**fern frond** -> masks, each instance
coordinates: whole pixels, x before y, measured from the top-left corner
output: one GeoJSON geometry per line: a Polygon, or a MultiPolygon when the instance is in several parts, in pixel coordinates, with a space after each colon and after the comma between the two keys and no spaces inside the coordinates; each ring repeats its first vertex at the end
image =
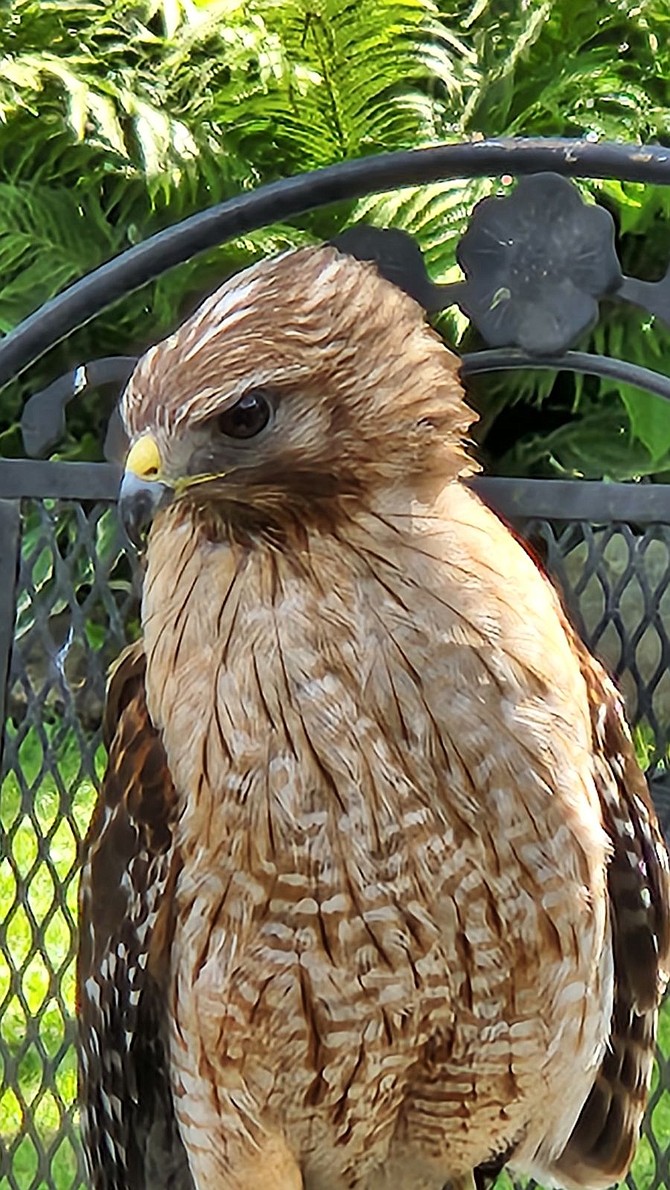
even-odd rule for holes
{"type": "Polygon", "coordinates": [[[6,332],[36,299],[47,300],[77,277],[92,268],[113,251],[117,245],[113,231],[105,221],[91,196],[82,199],[68,191],[0,183],[0,272],[3,282],[0,298],[0,329],[6,332]]]}
{"type": "MultiPolygon", "coordinates": [[[[455,180],[405,189],[363,199],[355,205],[351,222],[364,222],[386,227],[392,226],[401,228],[414,236],[422,250],[429,273],[435,282],[446,284],[463,278],[456,260],[456,247],[467,225],[474,205],[481,199],[494,191],[496,184],[492,179],[474,179],[470,180],[455,180]]],[[[440,316],[440,327],[451,344],[458,344],[467,325],[467,321],[455,306],[440,316]]]]}

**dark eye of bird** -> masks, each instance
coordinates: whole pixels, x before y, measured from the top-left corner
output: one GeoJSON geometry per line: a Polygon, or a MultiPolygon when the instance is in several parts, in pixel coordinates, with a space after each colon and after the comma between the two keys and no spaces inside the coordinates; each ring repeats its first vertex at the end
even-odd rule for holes
{"type": "Polygon", "coordinates": [[[253,389],[240,398],[235,404],[217,417],[217,426],[220,432],[231,438],[242,439],[252,438],[262,431],[268,423],[271,413],[271,405],[267,394],[261,389],[253,389]]]}

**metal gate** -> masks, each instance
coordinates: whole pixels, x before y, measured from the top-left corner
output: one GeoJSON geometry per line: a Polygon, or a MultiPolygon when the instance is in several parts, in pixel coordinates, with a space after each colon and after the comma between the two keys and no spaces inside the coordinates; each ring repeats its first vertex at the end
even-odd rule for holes
{"type": "MultiPolygon", "coordinates": [[[[138,576],[135,556],[126,552],[115,510],[116,472],[108,465],[24,461],[0,463],[0,676],[8,666],[0,811],[0,1190],[72,1190],[85,1184],[78,1142],[74,1037],[74,967],[79,850],[104,764],[100,727],[107,666],[138,630],[138,576]]],[[[667,831],[670,826],[670,799],[665,792],[665,758],[670,735],[670,487],[591,484],[544,481],[484,480],[479,482],[484,497],[521,529],[561,586],[575,623],[619,677],[636,731],[636,741],[654,777],[653,789],[667,831]]],[[[629,1182],[639,1190],[667,1186],[670,1160],[670,1013],[665,1012],[661,1026],[659,1064],[645,1132],[629,1182]]]]}

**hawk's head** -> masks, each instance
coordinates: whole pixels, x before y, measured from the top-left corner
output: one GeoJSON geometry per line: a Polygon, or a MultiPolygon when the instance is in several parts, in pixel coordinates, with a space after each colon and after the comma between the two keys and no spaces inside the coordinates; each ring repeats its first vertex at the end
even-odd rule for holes
{"type": "Polygon", "coordinates": [[[374,266],[324,246],[294,251],[255,265],[227,281],[174,334],[149,350],[139,362],[123,398],[122,413],[131,441],[125,485],[126,504],[147,502],[147,482],[160,481],[180,501],[202,510],[214,527],[278,525],[284,518],[331,518],[353,499],[373,504],[381,489],[454,477],[468,467],[461,441],[474,416],[464,403],[455,358],[425,322],[423,311],[411,298],[380,276],[374,266]]]}

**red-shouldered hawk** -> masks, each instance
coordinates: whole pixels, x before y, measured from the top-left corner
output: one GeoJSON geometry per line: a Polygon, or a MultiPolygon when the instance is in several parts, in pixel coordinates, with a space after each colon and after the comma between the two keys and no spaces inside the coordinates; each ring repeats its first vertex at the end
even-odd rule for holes
{"type": "Polygon", "coordinates": [[[123,415],[131,441],[121,503],[130,519],[155,511],[147,549],[142,641],[122,658],[111,681],[107,714],[109,765],[88,843],[82,886],[82,935],[79,968],[82,1113],[92,1181],[98,1190],[170,1187],[204,1190],[436,1190],[505,1159],[519,1172],[569,1187],[603,1187],[623,1177],[631,1160],[647,1095],[658,1007],[668,968],[668,860],[615,688],[569,628],[554,590],[521,544],[463,482],[473,469],[463,444],[473,419],[458,381],[458,364],[411,299],[366,265],[331,248],[316,246],[259,263],[226,283],[178,331],[142,358],[124,395],[123,415]]]}

